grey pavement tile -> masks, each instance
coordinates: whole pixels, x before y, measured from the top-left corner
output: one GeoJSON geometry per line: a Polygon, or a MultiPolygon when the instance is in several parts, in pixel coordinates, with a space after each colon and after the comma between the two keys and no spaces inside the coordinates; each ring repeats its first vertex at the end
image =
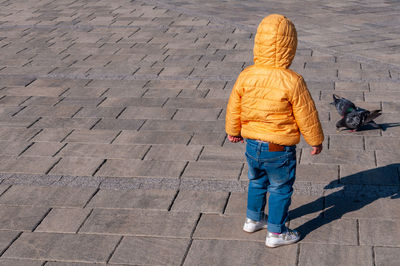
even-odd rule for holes
{"type": "MultiPolygon", "coordinates": [[[[66,136],[72,132],[72,129],[56,128],[44,128],[44,129],[32,139],[32,141],[39,142],[61,142],[66,136]]],[[[34,129],[37,130],[39,133],[39,129],[34,129]]]]}
{"type": "Polygon", "coordinates": [[[225,121],[184,121],[174,120],[170,121],[164,120],[148,120],[143,126],[140,130],[169,131],[186,131],[198,133],[213,132],[223,132],[225,124],[225,121]]]}
{"type": "Polygon", "coordinates": [[[62,100],[56,105],[65,106],[63,105],[70,106],[87,107],[91,107],[93,108],[98,106],[106,99],[103,97],[90,98],[88,97],[63,97],[62,100]]]}
{"type": "Polygon", "coordinates": [[[94,118],[58,118],[48,117],[44,117],[41,119],[32,126],[32,128],[59,128],[68,129],[66,128],[75,129],[90,129],[96,123],[98,119],[94,118]]]}
{"type": "Polygon", "coordinates": [[[22,142],[4,141],[0,141],[0,155],[17,156],[22,153],[25,149],[31,145],[31,143],[29,142],[22,142]]]}
{"type": "Polygon", "coordinates": [[[101,121],[95,125],[93,129],[97,129],[116,130],[137,130],[142,126],[145,121],[146,120],[134,119],[113,119],[103,118],[105,119],[101,119],[101,121]]]}
{"type": "Polygon", "coordinates": [[[164,120],[162,119],[168,120],[172,119],[173,115],[176,113],[176,109],[170,108],[148,107],[138,107],[128,106],[122,113],[119,117],[121,119],[151,119],[164,120]]]}
{"type": "Polygon", "coordinates": [[[375,262],[377,266],[393,266],[397,265],[400,258],[400,248],[382,247],[374,247],[375,257],[375,262]]]}
{"type": "Polygon", "coordinates": [[[299,265],[364,265],[373,265],[373,252],[371,247],[361,246],[350,246],[332,245],[310,244],[300,244],[299,265]]]}
{"type": "Polygon", "coordinates": [[[400,223],[396,220],[381,219],[380,220],[378,216],[376,219],[363,219],[359,221],[360,239],[360,245],[379,246],[396,247],[400,247],[399,234],[400,236],[400,223]]]}
{"type": "Polygon", "coordinates": [[[189,243],[189,239],[185,239],[142,237],[125,237],[121,242],[111,259],[109,263],[124,264],[147,265],[173,265],[178,264],[182,261],[189,243]]]}
{"type": "Polygon", "coordinates": [[[37,117],[20,117],[5,115],[1,115],[0,118],[0,126],[3,127],[18,127],[27,128],[33,124],[37,119],[37,117]]]}
{"type": "Polygon", "coordinates": [[[111,141],[113,141],[115,137],[117,137],[120,131],[116,130],[87,130],[81,129],[83,130],[75,130],[63,140],[64,142],[73,143],[93,143],[104,144],[111,143],[111,141]]]}
{"type": "Polygon", "coordinates": [[[50,212],[46,217],[35,230],[35,232],[45,232],[66,233],[76,233],[79,228],[89,214],[92,209],[68,208],[53,208],[50,212]]]}
{"type": "Polygon", "coordinates": [[[162,88],[158,89],[147,89],[143,95],[142,97],[147,98],[160,98],[171,97],[173,98],[178,96],[182,90],[183,89],[169,89],[162,88]]]}
{"type": "Polygon", "coordinates": [[[59,156],[66,157],[90,157],[108,159],[139,159],[143,158],[147,151],[149,150],[150,146],[146,145],[119,145],[115,144],[79,143],[70,143],[58,153],[59,156]]]}
{"type": "Polygon", "coordinates": [[[190,212],[213,213],[222,213],[228,197],[228,193],[224,192],[211,192],[193,191],[181,190],[175,200],[171,210],[175,211],[190,212]]]}
{"type": "Polygon", "coordinates": [[[83,207],[89,200],[96,190],[96,188],[83,188],[61,187],[33,186],[22,186],[14,185],[5,193],[0,198],[0,204],[5,205],[14,205],[56,207],[83,207]]]}
{"type": "Polygon", "coordinates": [[[0,172],[5,173],[18,173],[39,174],[43,174],[47,172],[50,168],[52,166],[56,163],[57,159],[56,158],[46,157],[45,158],[41,157],[18,157],[0,156],[0,172]]]}
{"type": "Polygon", "coordinates": [[[39,132],[39,130],[37,129],[16,128],[7,127],[3,127],[1,128],[0,129],[0,140],[5,141],[15,141],[13,142],[27,141],[29,140],[39,132]]]}
{"type": "Polygon", "coordinates": [[[201,152],[203,147],[199,145],[180,145],[176,144],[172,145],[164,145],[152,145],[150,150],[146,155],[144,159],[154,161],[196,161],[201,152]]]}
{"type": "Polygon", "coordinates": [[[193,137],[190,142],[191,145],[215,145],[219,146],[222,145],[225,139],[226,135],[227,134],[223,132],[221,133],[206,133],[198,132],[200,133],[195,133],[193,137]]]}
{"type": "Polygon", "coordinates": [[[140,210],[142,209],[133,210],[93,209],[94,210],[79,231],[79,233],[90,234],[103,234],[124,235],[170,237],[185,238],[189,238],[198,218],[198,214],[179,212],[172,212],[148,210],[140,210]]]}
{"type": "Polygon", "coordinates": [[[3,106],[18,106],[22,103],[29,99],[29,96],[8,96],[8,95],[3,98],[0,99],[0,105],[3,106]]]}
{"type": "Polygon", "coordinates": [[[172,202],[177,191],[172,190],[168,190],[154,189],[146,190],[138,189],[136,190],[123,191],[115,190],[100,190],[93,198],[87,206],[93,208],[100,208],[123,209],[149,209],[168,210],[168,209],[172,202]]]}
{"type": "Polygon", "coordinates": [[[104,159],[102,158],[80,157],[64,157],[51,169],[50,174],[59,175],[82,176],[92,176],[102,163],[103,163],[104,159]]]}
{"type": "Polygon", "coordinates": [[[298,164],[296,167],[296,181],[307,181],[315,183],[325,183],[327,184],[333,181],[338,180],[338,172],[339,170],[338,165],[328,164],[298,164]]]}
{"type": "Polygon", "coordinates": [[[75,106],[48,106],[36,105],[34,106],[30,105],[17,114],[18,117],[28,116],[29,117],[52,117],[69,118],[73,116],[79,109],[79,107],[75,106]]]}
{"type": "Polygon", "coordinates": [[[181,108],[183,109],[179,109],[175,116],[172,118],[175,120],[179,120],[200,121],[213,121],[217,120],[218,117],[222,110],[223,109],[217,108],[210,108],[206,109],[196,108],[181,108]]]}
{"type": "Polygon", "coordinates": [[[39,106],[43,105],[48,106],[53,106],[55,105],[63,99],[59,97],[35,96],[31,96],[21,103],[22,106],[35,106],[39,105],[39,106]]]}
{"type": "Polygon", "coordinates": [[[113,87],[105,93],[104,96],[109,97],[118,97],[122,98],[127,97],[141,97],[146,91],[145,89],[136,87],[120,87],[114,88],[113,87]]]}
{"type": "Polygon", "coordinates": [[[83,98],[88,97],[98,97],[102,96],[107,89],[108,88],[94,87],[80,87],[76,88],[72,88],[61,95],[64,97],[81,97],[83,98]]]}
{"type": "Polygon", "coordinates": [[[54,155],[55,154],[62,148],[64,144],[60,143],[48,142],[36,142],[38,143],[33,143],[33,145],[28,148],[23,154],[23,156],[45,156],[49,157],[54,155]]]}
{"type": "Polygon", "coordinates": [[[153,161],[129,160],[109,159],[100,169],[96,174],[96,176],[105,177],[148,177],[171,178],[178,178],[181,174],[187,162],[153,161]]]}
{"type": "Polygon", "coordinates": [[[385,113],[398,113],[400,110],[400,102],[382,102],[382,107],[383,105],[382,112],[385,113]]]}
{"type": "Polygon", "coordinates": [[[60,261],[100,262],[106,262],[121,237],[115,236],[92,235],[72,234],[46,233],[33,233],[27,232],[22,234],[12,246],[3,254],[2,258],[23,258],[39,260],[60,261]]]}
{"type": "MultiPolygon", "coordinates": [[[[19,234],[19,232],[13,231],[1,231],[0,234],[0,251],[2,254],[17,237],[19,234]]],[[[1,266],[1,261],[0,264],[1,266]]]]}
{"type": "Polygon", "coordinates": [[[225,108],[227,104],[227,99],[206,99],[198,98],[194,99],[176,98],[170,98],[165,105],[166,108],[196,108],[200,109],[219,108],[225,108]]]}
{"type": "Polygon", "coordinates": [[[133,131],[123,130],[121,134],[115,139],[114,144],[187,144],[191,138],[192,134],[189,132],[182,132],[178,131],[174,132],[156,131],[148,131],[142,130],[138,131],[133,131]]]}
{"type": "MultiPolygon", "coordinates": [[[[90,266],[107,265],[104,263],[92,263],[74,262],[69,262],[51,261],[47,261],[46,265],[49,266],[90,266]]],[[[109,263],[108,265],[110,265],[109,263]]]]}
{"type": "Polygon", "coordinates": [[[176,96],[179,98],[205,98],[208,94],[210,90],[208,89],[184,89],[176,96]]]}
{"type": "Polygon", "coordinates": [[[301,218],[290,221],[290,228],[299,231],[302,236],[302,243],[323,244],[348,245],[357,245],[358,241],[357,238],[357,221],[350,219],[340,219],[336,220],[331,218],[322,218],[318,217],[313,219],[305,218],[301,218]]]}
{"type": "Polygon", "coordinates": [[[264,243],[246,241],[224,240],[217,240],[213,239],[201,240],[195,239],[192,244],[185,261],[184,265],[262,265],[266,263],[274,265],[294,265],[297,251],[297,245],[292,245],[275,249],[270,249],[266,247],[264,243]]]}
{"type": "Polygon", "coordinates": [[[373,82],[369,82],[369,86],[371,91],[374,92],[374,91],[384,93],[390,92],[394,92],[398,91],[398,88],[399,84],[396,80],[396,82],[385,81],[381,81],[377,82],[375,81],[373,82]]]}
{"type": "Polygon", "coordinates": [[[337,135],[330,135],[329,138],[329,149],[332,150],[342,150],[344,146],[345,148],[346,146],[346,150],[363,150],[364,148],[364,143],[363,136],[351,136],[345,135],[347,136],[337,135]]]}
{"type": "Polygon", "coordinates": [[[400,200],[395,198],[379,198],[375,197],[351,199],[351,198],[336,197],[331,195],[325,196],[325,206],[326,210],[324,216],[330,218],[337,218],[366,219],[389,219],[398,220],[400,216],[398,212],[392,211],[399,208],[400,200]]]}
{"type": "Polygon", "coordinates": [[[16,206],[0,206],[0,230],[11,230],[26,231],[30,231],[34,229],[44,217],[47,213],[49,209],[46,207],[17,206],[16,206]]]}
{"type": "Polygon", "coordinates": [[[221,147],[213,146],[205,146],[205,147],[199,159],[201,161],[244,161],[245,159],[244,152],[245,154],[245,145],[242,145],[238,144],[240,145],[225,146],[221,147]]]}
{"type": "Polygon", "coordinates": [[[373,152],[369,151],[351,150],[325,150],[317,156],[313,156],[308,152],[303,151],[301,159],[301,164],[341,164],[364,165],[375,165],[375,158],[373,152]]]}
{"type": "Polygon", "coordinates": [[[104,118],[115,118],[123,111],[123,107],[96,107],[98,108],[92,107],[85,107],[79,111],[74,117],[81,118],[87,117],[104,118]]]}
{"type": "Polygon", "coordinates": [[[29,86],[29,88],[25,87],[8,87],[1,91],[5,94],[9,96],[42,96],[53,97],[57,97],[65,91],[65,88],[55,87],[41,87],[29,86]]]}
{"type": "Polygon", "coordinates": [[[124,97],[120,98],[116,97],[108,97],[98,106],[101,107],[125,107],[129,106],[142,107],[161,107],[168,98],[152,98],[124,97]]]}
{"type": "Polygon", "coordinates": [[[365,139],[365,146],[366,150],[380,150],[384,151],[395,152],[397,151],[399,146],[400,146],[400,142],[399,138],[395,137],[387,137],[379,136],[381,137],[375,136],[366,136],[365,139]]]}
{"type": "Polygon", "coordinates": [[[377,165],[380,166],[384,166],[393,164],[397,164],[399,163],[400,153],[399,151],[388,151],[378,150],[376,151],[377,165]]]}
{"type": "Polygon", "coordinates": [[[194,239],[213,239],[236,240],[259,241],[265,241],[266,230],[261,230],[257,232],[250,234],[242,230],[243,224],[245,220],[245,214],[239,215],[232,215],[210,214],[203,214],[197,226],[193,236],[194,239]]]}
{"type": "Polygon", "coordinates": [[[377,102],[381,101],[388,102],[399,102],[400,100],[400,92],[396,91],[397,92],[384,93],[373,91],[375,92],[366,92],[365,95],[365,101],[372,102],[377,102]]]}
{"type": "Polygon", "coordinates": [[[35,260],[19,259],[11,259],[1,258],[0,261],[0,266],[7,266],[11,265],[18,266],[44,266],[42,265],[46,262],[42,261],[35,260]]]}
{"type": "Polygon", "coordinates": [[[357,184],[380,185],[380,186],[387,185],[399,185],[400,181],[399,178],[399,174],[398,170],[400,166],[400,164],[396,164],[390,165],[391,164],[378,167],[367,165],[340,165],[340,183],[345,185],[350,184],[357,184]]]}
{"type": "Polygon", "coordinates": [[[184,178],[201,178],[212,179],[227,180],[225,179],[237,180],[241,172],[243,165],[242,163],[226,163],[218,161],[198,161],[196,162],[190,162],[186,168],[182,176],[184,178]]]}

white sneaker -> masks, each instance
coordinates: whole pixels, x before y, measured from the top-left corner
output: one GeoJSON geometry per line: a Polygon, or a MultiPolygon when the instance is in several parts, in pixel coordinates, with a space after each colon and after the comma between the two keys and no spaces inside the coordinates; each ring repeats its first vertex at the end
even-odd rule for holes
{"type": "Polygon", "coordinates": [[[267,221],[264,219],[260,221],[255,221],[251,219],[247,218],[244,224],[243,229],[245,232],[252,233],[262,229],[266,229],[267,227],[267,221]]]}
{"type": "Polygon", "coordinates": [[[296,230],[292,230],[288,228],[287,228],[286,232],[284,232],[280,234],[276,234],[269,232],[267,232],[266,242],[266,246],[274,248],[279,246],[292,244],[300,240],[300,235],[296,230]]]}

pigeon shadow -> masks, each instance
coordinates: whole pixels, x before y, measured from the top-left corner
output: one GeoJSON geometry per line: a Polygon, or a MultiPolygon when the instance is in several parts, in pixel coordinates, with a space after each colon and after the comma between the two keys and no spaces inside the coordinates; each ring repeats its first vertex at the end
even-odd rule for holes
{"type": "Polygon", "coordinates": [[[338,181],[333,181],[324,187],[327,191],[325,193],[329,193],[329,189],[333,189],[332,193],[323,196],[314,201],[294,209],[289,212],[289,220],[291,221],[302,216],[322,210],[315,206],[321,206],[321,202],[324,204],[322,212],[316,217],[295,228],[300,232],[302,239],[311,232],[344,216],[344,215],[361,209],[375,201],[382,198],[395,199],[400,198],[400,188],[399,179],[400,163],[359,172],[342,178],[338,181]]]}

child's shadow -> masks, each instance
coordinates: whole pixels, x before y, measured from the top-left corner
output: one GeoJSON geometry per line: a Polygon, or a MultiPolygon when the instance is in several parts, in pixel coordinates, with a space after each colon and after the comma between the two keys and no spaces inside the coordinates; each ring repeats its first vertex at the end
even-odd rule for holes
{"type": "Polygon", "coordinates": [[[381,198],[389,198],[391,199],[400,198],[399,174],[400,164],[392,164],[386,166],[368,170],[344,177],[340,179],[340,183],[337,181],[333,181],[324,188],[337,190],[329,195],[323,196],[315,201],[299,207],[289,212],[289,217],[291,221],[302,216],[315,212],[315,205],[322,201],[324,203],[323,210],[318,217],[312,219],[306,222],[297,228],[303,238],[311,232],[333,221],[341,218],[344,214],[358,210],[381,198]]]}

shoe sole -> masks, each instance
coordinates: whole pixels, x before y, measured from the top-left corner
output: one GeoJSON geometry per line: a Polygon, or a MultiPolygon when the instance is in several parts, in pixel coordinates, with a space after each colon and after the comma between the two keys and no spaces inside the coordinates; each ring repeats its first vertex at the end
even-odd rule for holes
{"type": "Polygon", "coordinates": [[[266,228],[262,227],[254,230],[246,229],[246,225],[245,227],[244,225],[243,230],[244,231],[247,233],[252,233],[262,230],[267,228],[265,227],[266,228]]]}
{"type": "Polygon", "coordinates": [[[278,244],[270,244],[266,242],[265,244],[267,247],[274,248],[281,246],[294,244],[295,243],[299,241],[301,239],[297,239],[295,240],[290,242],[278,244]]]}

